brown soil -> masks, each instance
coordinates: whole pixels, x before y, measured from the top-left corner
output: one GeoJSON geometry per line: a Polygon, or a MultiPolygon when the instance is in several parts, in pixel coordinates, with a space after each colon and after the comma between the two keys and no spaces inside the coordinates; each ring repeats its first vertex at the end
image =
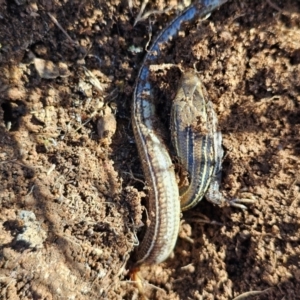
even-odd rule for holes
{"type": "MultiPolygon", "coordinates": [[[[149,39],[149,18],[133,27],[141,2],[132,1],[50,1],[0,1],[0,210],[0,299],[139,299],[138,292],[128,276],[128,258],[134,259],[135,235],[145,218],[142,212],[146,191],[130,122],[130,105],[135,81],[145,53],[144,49],[149,39]],[[69,39],[52,21],[48,13],[53,16],[69,35],[69,39]],[[100,82],[98,89],[91,83],[96,79],[100,82]]],[[[300,299],[300,218],[299,179],[300,159],[300,1],[263,0],[245,1],[232,0],[199,24],[187,24],[185,29],[164,54],[158,64],[177,64],[165,72],[158,71],[153,76],[163,112],[162,120],[168,119],[169,104],[175,95],[180,74],[179,70],[196,65],[218,114],[225,152],[222,189],[229,197],[242,196],[242,192],[249,193],[258,200],[245,211],[229,207],[219,208],[204,200],[194,209],[183,214],[181,230],[174,253],[164,264],[142,268],[146,295],[151,299],[231,299],[247,292],[262,291],[252,299],[300,299]],[[203,213],[210,223],[202,223],[203,213]]],[[[165,14],[152,16],[152,36],[156,36],[176,12],[172,10],[165,14]]],[[[149,4],[145,10],[161,9],[176,2],[158,0],[149,4]]]]}

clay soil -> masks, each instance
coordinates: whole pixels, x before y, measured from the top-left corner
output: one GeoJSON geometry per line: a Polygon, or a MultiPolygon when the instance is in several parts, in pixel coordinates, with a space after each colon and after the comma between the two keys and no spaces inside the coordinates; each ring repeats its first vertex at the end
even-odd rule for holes
{"type": "MultiPolygon", "coordinates": [[[[137,152],[130,119],[130,107],[135,81],[149,41],[182,9],[176,1],[153,1],[148,4],[145,12],[173,7],[164,14],[152,15],[133,26],[141,6],[141,1],[100,0],[70,1],[43,0],[27,1],[0,0],[0,299],[141,299],[137,289],[130,280],[128,271],[135,258],[136,236],[141,239],[146,216],[144,207],[148,193],[137,152]]],[[[263,0],[247,1],[230,0],[206,20],[184,25],[184,29],[157,62],[152,78],[157,94],[158,112],[169,144],[169,106],[175,95],[182,69],[196,67],[217,112],[225,152],[221,190],[228,197],[253,197],[257,200],[244,211],[229,206],[218,207],[204,200],[193,209],[183,214],[177,244],[171,257],[160,265],[142,268],[145,295],[150,299],[235,299],[300,299],[300,176],[300,1],[263,0]],[[166,64],[172,68],[159,68],[166,64]]]]}

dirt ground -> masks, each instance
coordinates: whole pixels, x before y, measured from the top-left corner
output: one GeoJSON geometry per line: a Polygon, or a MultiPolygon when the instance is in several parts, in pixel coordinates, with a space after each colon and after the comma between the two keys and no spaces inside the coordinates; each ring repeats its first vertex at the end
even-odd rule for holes
{"type": "MultiPolygon", "coordinates": [[[[0,299],[139,299],[139,293],[127,274],[137,245],[136,233],[141,240],[141,228],[146,219],[144,206],[147,193],[130,122],[130,105],[135,82],[150,37],[154,38],[181,8],[176,1],[151,1],[145,11],[175,7],[164,14],[152,15],[133,26],[141,6],[141,1],[64,0],[8,1],[0,0],[0,285],[0,299]]],[[[300,160],[300,1],[263,0],[245,1],[231,0],[203,22],[188,24],[156,64],[174,64],[170,70],[153,72],[153,79],[157,91],[160,116],[167,136],[170,104],[175,95],[181,69],[196,66],[218,113],[224,149],[222,192],[230,197],[241,197],[245,191],[258,200],[245,211],[230,207],[219,208],[204,200],[194,209],[183,214],[179,237],[173,255],[163,264],[142,269],[146,295],[151,299],[231,299],[244,294],[240,299],[300,299],[300,217],[299,178],[300,160]],[[200,222],[205,217],[208,223],[200,222]]]]}

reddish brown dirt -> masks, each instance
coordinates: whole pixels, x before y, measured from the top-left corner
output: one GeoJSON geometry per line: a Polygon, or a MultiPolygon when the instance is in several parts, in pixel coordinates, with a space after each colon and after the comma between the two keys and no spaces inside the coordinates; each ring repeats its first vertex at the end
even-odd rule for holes
{"type": "MultiPolygon", "coordinates": [[[[134,260],[135,232],[145,218],[142,212],[146,191],[130,122],[130,105],[135,81],[149,37],[149,18],[133,27],[141,2],[132,1],[55,1],[49,0],[27,1],[0,1],[0,235],[0,299],[139,299],[138,291],[128,276],[128,258],[134,260]],[[32,57],[45,60],[49,68],[42,79],[38,74],[32,57]],[[95,89],[85,68],[98,79],[103,91],[95,89]],[[48,13],[55,17],[70,39],[53,23],[48,13]],[[142,52],[136,53],[131,50],[133,46],[142,52]]],[[[145,282],[145,294],[151,299],[232,299],[246,292],[259,291],[252,299],[300,299],[300,215],[299,200],[300,138],[300,2],[295,0],[243,1],[231,0],[202,23],[188,24],[157,64],[175,64],[170,70],[156,72],[153,76],[163,113],[160,119],[168,120],[170,103],[175,95],[181,69],[196,66],[218,114],[225,152],[222,191],[232,197],[248,192],[258,200],[244,212],[232,207],[219,208],[203,200],[196,208],[183,214],[181,230],[174,253],[165,263],[141,269],[145,282]],[[202,213],[210,220],[208,224],[200,223],[202,213]]],[[[167,14],[152,16],[152,35],[156,36],[176,12],[172,9],[167,14]]],[[[177,2],[152,1],[145,10],[161,9],[177,2]]]]}

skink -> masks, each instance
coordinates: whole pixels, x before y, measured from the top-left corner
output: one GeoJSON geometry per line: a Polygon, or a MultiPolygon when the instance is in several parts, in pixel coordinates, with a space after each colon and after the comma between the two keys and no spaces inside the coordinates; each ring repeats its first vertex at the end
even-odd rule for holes
{"type": "Polygon", "coordinates": [[[220,205],[224,199],[222,195],[219,191],[219,183],[221,171],[221,162],[223,155],[221,132],[217,128],[217,117],[212,104],[208,99],[206,90],[195,72],[193,70],[185,72],[181,79],[176,97],[173,101],[171,111],[171,122],[170,120],[172,141],[177,155],[184,169],[188,172],[190,179],[189,186],[180,188],[181,209],[184,211],[193,207],[206,195],[207,200],[220,205]]]}
{"type": "Polygon", "coordinates": [[[251,198],[241,199],[228,199],[223,196],[219,189],[221,180],[221,174],[223,153],[222,144],[222,135],[218,128],[218,120],[211,101],[208,98],[206,90],[196,72],[192,70],[184,73],[181,79],[176,96],[172,103],[170,127],[171,127],[171,135],[176,154],[179,158],[182,166],[189,176],[190,181],[188,185],[180,188],[180,198],[182,211],[188,210],[198,204],[204,196],[209,201],[220,206],[226,203],[232,206],[244,209],[248,208],[241,203],[254,203],[255,199],[251,198]]]}
{"type": "Polygon", "coordinates": [[[189,7],[173,20],[160,34],[153,43],[146,56],[139,72],[133,97],[131,112],[132,118],[133,130],[144,174],[149,190],[147,211],[148,209],[149,223],[145,235],[140,245],[137,250],[136,266],[156,264],[165,260],[171,253],[175,245],[179,229],[180,217],[180,210],[179,193],[174,170],[168,150],[158,130],[159,124],[155,111],[153,96],[153,89],[150,80],[150,74],[149,65],[155,61],[161,53],[160,48],[170,40],[176,37],[181,27],[182,21],[187,21],[191,22],[197,19],[202,18],[228,0],[206,0],[204,1],[199,1],[189,7]]]}

